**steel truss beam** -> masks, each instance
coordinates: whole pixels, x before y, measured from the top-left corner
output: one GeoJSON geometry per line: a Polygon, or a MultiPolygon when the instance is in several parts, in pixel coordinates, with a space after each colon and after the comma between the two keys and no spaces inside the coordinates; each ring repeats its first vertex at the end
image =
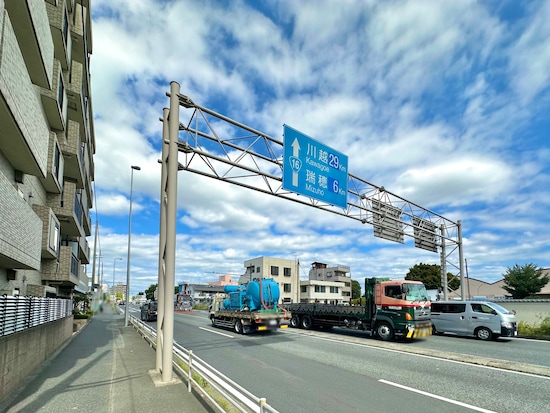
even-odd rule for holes
{"type": "Polygon", "coordinates": [[[178,149],[184,156],[179,156],[180,169],[309,206],[356,220],[362,223],[381,226],[387,234],[400,238],[406,236],[415,238],[415,231],[433,236],[434,243],[433,252],[439,246],[441,253],[442,283],[445,299],[447,295],[446,275],[448,264],[460,274],[463,299],[464,295],[462,244],[460,221],[454,222],[436,213],[354,175],[349,174],[347,200],[347,205],[345,209],[287,191],[282,188],[283,164],[283,142],[268,135],[195,103],[187,96],[178,93],[179,104],[190,113],[188,122],[179,124],[178,149]],[[378,206],[382,204],[400,212],[399,219],[392,214],[385,214],[378,206]],[[427,222],[429,226],[418,226],[418,222],[427,222]]]}

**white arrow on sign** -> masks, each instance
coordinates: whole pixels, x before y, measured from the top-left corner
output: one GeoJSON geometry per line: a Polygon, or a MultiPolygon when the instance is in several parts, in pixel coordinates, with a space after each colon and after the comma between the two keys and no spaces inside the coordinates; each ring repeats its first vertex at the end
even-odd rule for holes
{"type": "Polygon", "coordinates": [[[300,146],[297,138],[295,138],[291,146],[292,146],[293,151],[293,155],[290,159],[291,167],[293,172],[292,175],[292,185],[294,186],[298,186],[298,173],[301,168],[301,161],[299,158],[300,146]]]}

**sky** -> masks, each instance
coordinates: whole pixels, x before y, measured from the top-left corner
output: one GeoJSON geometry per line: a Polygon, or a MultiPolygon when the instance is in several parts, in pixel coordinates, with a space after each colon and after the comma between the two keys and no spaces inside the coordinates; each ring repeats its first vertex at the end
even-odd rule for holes
{"type": "MultiPolygon", "coordinates": [[[[550,267],[550,29],[550,0],[460,1],[394,1],[342,0],[290,1],[94,0],[92,7],[93,53],[90,60],[96,147],[92,223],[98,227],[97,255],[102,257],[103,279],[109,285],[126,281],[130,195],[132,190],[130,289],[133,295],[158,281],[160,165],[163,108],[169,106],[170,81],[178,82],[181,92],[200,105],[282,141],[284,124],[348,156],[348,172],[460,224],[467,276],[488,282],[499,281],[510,266],[532,263],[542,268],[550,267]],[[131,164],[141,168],[132,175],[131,164]]],[[[351,266],[351,277],[363,284],[363,278],[375,276],[402,279],[416,263],[440,264],[439,254],[416,248],[411,238],[400,244],[373,236],[373,227],[344,217],[182,170],[178,175],[176,262],[175,282],[207,283],[227,273],[237,279],[244,271],[244,260],[265,256],[300,261],[300,278],[306,278],[312,261],[351,266]]],[[[182,108],[179,121],[186,123],[191,113],[182,108]]],[[[96,233],[88,239],[93,251],[96,233]]],[[[220,121],[216,126],[229,134],[220,121]]]]}

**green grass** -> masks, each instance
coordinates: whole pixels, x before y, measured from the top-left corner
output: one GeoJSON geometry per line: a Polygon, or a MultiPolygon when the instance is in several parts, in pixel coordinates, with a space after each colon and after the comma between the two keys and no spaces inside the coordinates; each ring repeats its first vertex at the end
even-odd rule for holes
{"type": "MultiPolygon", "coordinates": [[[[192,378],[208,395],[214,399],[219,406],[227,413],[238,413],[238,410],[232,406],[230,402],[227,400],[213,388],[209,385],[205,379],[201,377],[196,373],[192,373],[192,378]]],[[[188,374],[188,365],[183,361],[178,359],[176,362],[180,368],[188,374]]]]}
{"type": "Polygon", "coordinates": [[[541,323],[537,324],[529,324],[521,320],[518,325],[518,334],[523,336],[540,337],[550,337],[550,317],[546,317],[541,323]]]}

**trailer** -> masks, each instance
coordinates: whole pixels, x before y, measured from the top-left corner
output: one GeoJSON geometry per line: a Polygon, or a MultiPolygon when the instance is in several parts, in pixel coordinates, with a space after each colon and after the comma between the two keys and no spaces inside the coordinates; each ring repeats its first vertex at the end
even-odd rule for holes
{"type": "Polygon", "coordinates": [[[289,311],[279,305],[280,290],[277,283],[271,278],[265,279],[254,279],[246,285],[224,287],[225,294],[216,294],[210,308],[210,318],[212,326],[232,329],[239,334],[247,334],[252,332],[271,331],[288,327],[291,315],[289,311]]]}
{"type": "Polygon", "coordinates": [[[284,307],[291,312],[290,327],[308,329],[319,328],[330,329],[334,327],[352,328],[367,331],[382,340],[388,341],[398,338],[413,340],[417,338],[429,336],[431,332],[431,320],[430,303],[427,292],[423,283],[416,281],[398,280],[377,282],[375,278],[365,279],[365,305],[357,306],[344,305],[340,304],[334,305],[318,303],[299,303],[289,304],[284,307]]]}

